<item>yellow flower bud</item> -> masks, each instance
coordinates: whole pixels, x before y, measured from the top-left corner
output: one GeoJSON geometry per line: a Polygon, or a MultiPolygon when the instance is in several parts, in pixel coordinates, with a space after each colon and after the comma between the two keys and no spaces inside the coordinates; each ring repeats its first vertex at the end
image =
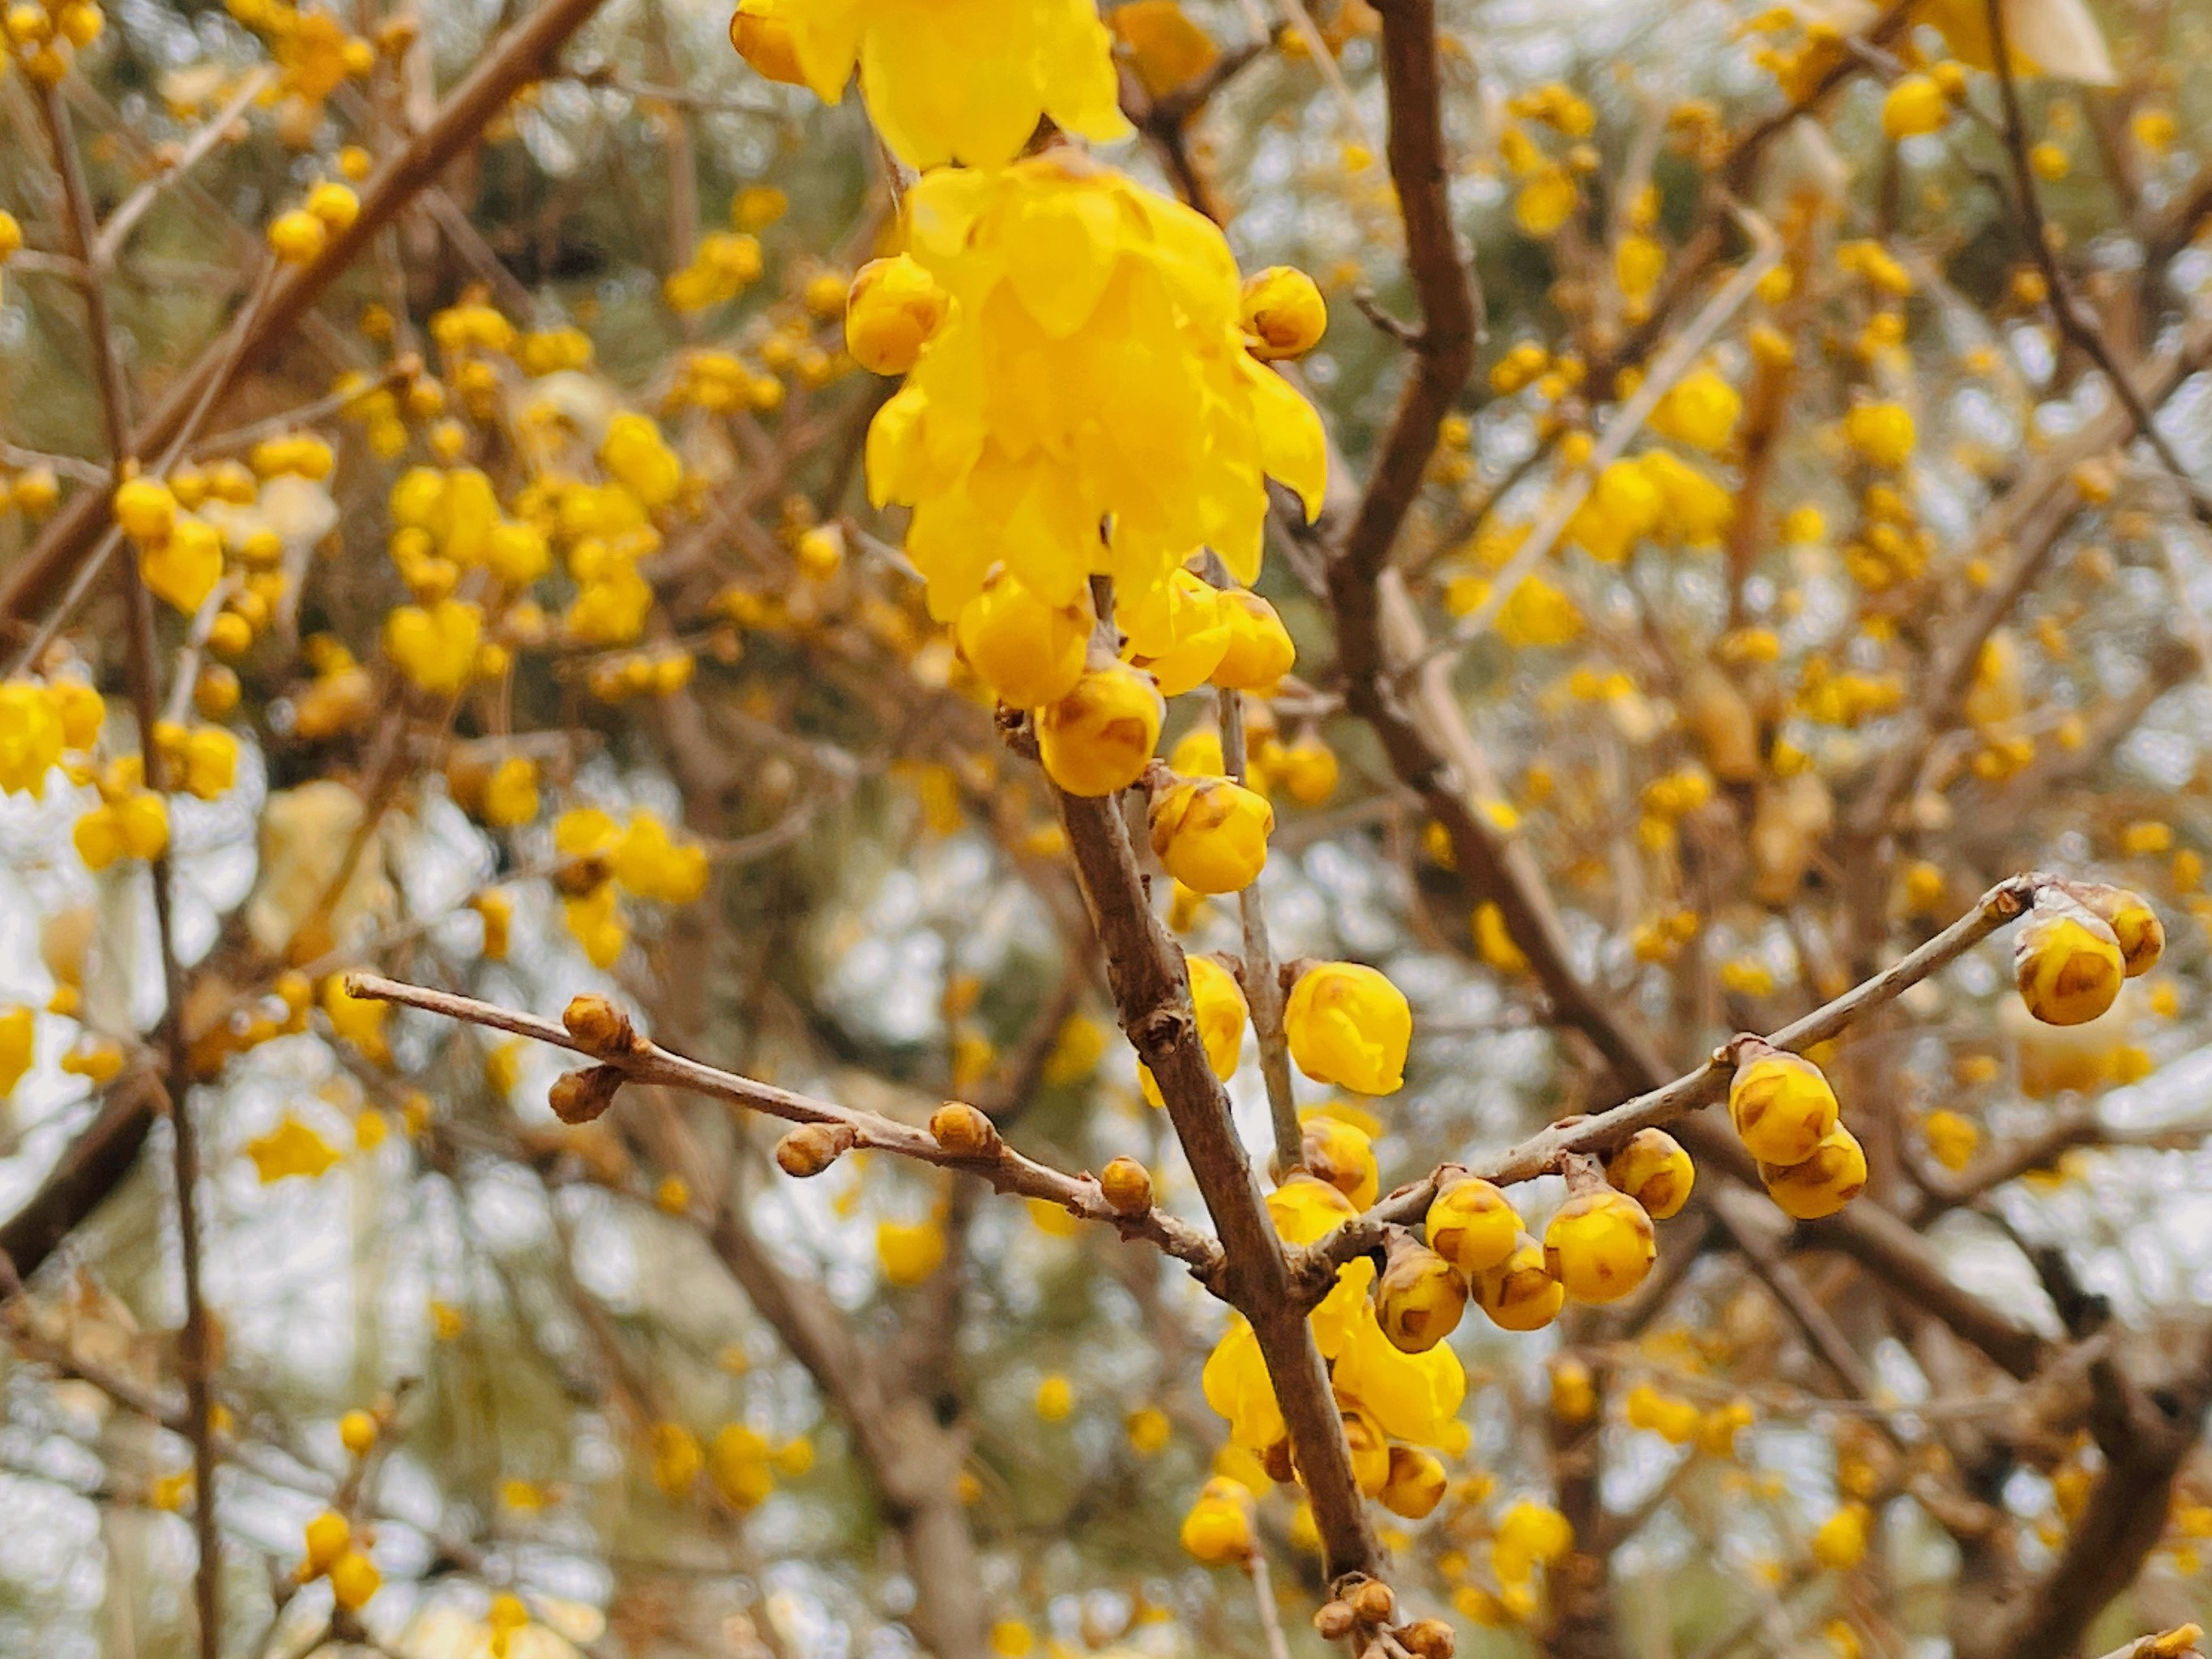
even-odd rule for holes
{"type": "Polygon", "coordinates": [[[1971,1119],[1946,1109],[1929,1113],[1921,1127],[1930,1154],[1938,1164],[1954,1173],[1963,1170],[1970,1164],[1979,1140],[1979,1128],[1971,1119]]]}
{"type": "Polygon", "coordinates": [[[1805,1160],[1784,1167],[1761,1161],[1759,1170],[1775,1204],[1796,1219],[1814,1221],[1838,1212],[1864,1188],[1868,1172],[1863,1150],[1850,1131],[1838,1121],[1805,1160]]]}
{"type": "Polygon", "coordinates": [[[1144,675],[1123,664],[1085,670],[1068,694],[1041,709],[1036,722],[1041,761],[1049,778],[1066,793],[1083,797],[1109,796],[1135,783],[1153,755],[1165,708],[1160,693],[1144,675]]]}
{"type": "Polygon", "coordinates": [[[365,1456],[374,1446],[378,1437],[378,1427],[375,1418],[367,1411],[356,1409],[347,1412],[342,1418],[338,1425],[341,1442],[349,1454],[357,1458],[365,1456]]]}
{"type": "MultiPolygon", "coordinates": [[[[1233,1076],[1241,1060],[1244,1031],[1249,1018],[1248,1001],[1235,975],[1210,956],[1187,956],[1186,965],[1199,1034],[1212,1072],[1224,1082],[1233,1076]]],[[[1145,1099],[1157,1109],[1164,1103],[1148,1068],[1139,1062],[1139,1084],[1145,1099]]]]}
{"type": "Polygon", "coordinates": [[[349,1524],[343,1514],[325,1510],[306,1523],[303,1570],[307,1577],[313,1577],[328,1571],[346,1553],[352,1536],[349,1524]]]}
{"type": "Polygon", "coordinates": [[[1099,1177],[1102,1194],[1109,1206],[1121,1215],[1138,1215],[1151,1210],[1153,1203],[1153,1186],[1149,1172],[1139,1161],[1127,1157],[1117,1157],[1109,1162],[1099,1177]]]}
{"type": "Polygon", "coordinates": [[[1274,265],[1246,278],[1241,294],[1240,319],[1250,351],[1263,360],[1297,357],[1312,349],[1322,337],[1328,321],[1326,303],[1313,279],[1302,270],[1274,265]]]}
{"type": "Polygon", "coordinates": [[[1596,1413],[1597,1401],[1594,1376],[1587,1365],[1568,1356],[1554,1361],[1550,1372],[1550,1403],[1553,1414],[1562,1422],[1571,1424],[1587,1421],[1596,1413]]]}
{"type": "Polygon", "coordinates": [[[2084,1024],[2104,1014],[2113,1005],[2127,971],[2126,959],[2112,927],[2070,896],[2046,889],[2021,926],[2015,942],[2015,982],[2027,1011],[2043,1023],[2063,1026],[2084,1024]]]}
{"type": "Polygon", "coordinates": [[[1284,1012],[1285,1030],[1292,1059],[1304,1073],[1315,1080],[1372,1095],[1391,1093],[1403,1085],[1403,1070],[1411,1034],[1411,1010],[1402,993],[1381,972],[1363,965],[1340,962],[1319,964],[1303,974],[1294,986],[1284,1012]]]}
{"type": "Polygon", "coordinates": [[[1155,854],[1175,878],[1197,893],[1212,895],[1242,890],[1257,878],[1267,859],[1267,840],[1274,823],[1273,807],[1258,793],[1225,779],[1207,778],[1177,783],[1153,799],[1150,817],[1150,839],[1155,854]]]}
{"type": "Polygon", "coordinates": [[[353,224],[361,212],[359,198],[347,185],[326,179],[313,185],[307,198],[306,210],[332,232],[343,232],[353,224]]]}
{"type": "Polygon", "coordinates": [[[1691,373],[1666,392],[1655,407],[1647,424],[1661,435],[1693,448],[1713,453],[1724,447],[1732,436],[1743,406],[1740,393],[1717,373],[1708,368],[1691,373]]]}
{"type": "Polygon", "coordinates": [[[2081,902],[2111,928],[2123,955],[2126,978],[2136,978],[2154,968],[2163,954],[2166,933],[2160,919],[2147,901],[2131,890],[2106,886],[2083,886],[2073,890],[2081,902]]]}
{"type": "Polygon", "coordinates": [[[1549,1222],[1543,1239],[1547,1272],[1579,1301],[1601,1304],[1619,1300],[1640,1285],[1656,1258],[1656,1237],[1650,1217],[1632,1197],[1610,1188],[1598,1188],[1571,1197],[1549,1222]]]}
{"type": "Polygon", "coordinates": [[[1903,76],[1890,88],[1882,106],[1882,125],[1885,135],[1893,141],[1939,131],[1949,118],[1948,102],[1942,88],[1933,77],[1917,74],[1903,76]]]}
{"type": "Polygon", "coordinates": [[[1912,416],[1900,404],[1892,402],[1871,402],[1855,406],[1844,417],[1844,428],[1847,441],[1875,466],[1893,470],[1903,467],[1912,454],[1917,437],[1912,416]]]}
{"type": "Polygon", "coordinates": [[[279,215],[267,228],[266,237],[270,246],[282,262],[305,264],[319,258],[327,242],[328,227],[312,212],[295,209],[279,215]]]}
{"type": "Polygon", "coordinates": [[[1120,617],[1127,635],[1129,654],[1153,678],[1163,696],[1177,696],[1206,681],[1216,670],[1229,649],[1232,637],[1231,611],[1224,593],[1187,569],[1177,569],[1165,583],[1132,602],[1120,617]]]}
{"type": "Polygon", "coordinates": [[[1379,1168],[1370,1135],[1358,1127],[1324,1109],[1302,1113],[1301,1158],[1309,1173],[1342,1193],[1357,1210],[1372,1205],[1379,1188],[1379,1168]]]}
{"type": "Polygon", "coordinates": [[[994,1154],[1000,1145],[998,1131],[988,1117],[975,1107],[963,1102],[947,1101],[933,1113],[928,1126],[931,1134],[945,1152],[957,1157],[979,1158],[994,1154]]]}
{"type": "Polygon", "coordinates": [[[1750,1059],[1739,1063],[1729,1089],[1729,1113],[1739,1137],[1757,1159],[1778,1164],[1792,1164],[1805,1158],[1838,1124],[1838,1105],[1833,1091],[1818,1066],[1801,1057],[1760,1045],[1746,1047],[1750,1059]]]}
{"type": "Polygon", "coordinates": [[[1637,1201],[1652,1219],[1666,1219],[1677,1213],[1686,1201],[1694,1181],[1694,1167],[1686,1150],[1668,1133],[1654,1127],[1638,1131],[1613,1156],[1607,1165],[1607,1177],[1612,1185],[1637,1201]]]}
{"type": "Polygon", "coordinates": [[[1401,1237],[1395,1243],[1376,1289],[1376,1315],[1384,1334],[1394,1346],[1407,1353],[1425,1353],[1455,1329],[1465,1310],[1468,1290],[1465,1279],[1444,1258],[1433,1250],[1401,1237]]]}
{"type": "Polygon", "coordinates": [[[1249,1489],[1238,1482],[1218,1477],[1208,1481],[1200,1497],[1183,1519],[1180,1534],[1182,1547],[1194,1559],[1208,1565],[1231,1565],[1247,1559],[1254,1547],[1252,1501],[1249,1489]]]}
{"type": "Polygon", "coordinates": [[[1631,1389],[1626,1401],[1626,1416],[1631,1425],[1654,1432],[1674,1445],[1686,1444],[1697,1437],[1703,1415],[1692,1403],[1664,1395],[1646,1383],[1631,1389]]]}
{"type": "Polygon", "coordinates": [[[1380,1495],[1382,1504],[1395,1514],[1411,1519],[1422,1519],[1433,1511],[1444,1496],[1448,1483],[1444,1465],[1433,1454],[1409,1445],[1400,1444],[1390,1447],[1388,1478],[1380,1495]]]}
{"type": "Polygon", "coordinates": [[[731,44],[747,64],[765,79],[794,86],[805,86],[806,77],[797,52],[792,27],[778,0],[743,0],[729,22],[731,44]]]}
{"type": "Polygon", "coordinates": [[[1213,684],[1229,690],[1264,691],[1273,689],[1294,666],[1297,649],[1275,608],[1266,599],[1246,590],[1232,589],[1223,593],[1218,603],[1229,629],[1228,647],[1210,675],[1213,684]]]}
{"type": "Polygon", "coordinates": [[[1318,806],[1328,800],[1337,788],[1340,769],[1334,751],[1315,732],[1309,729],[1282,750],[1278,769],[1281,782],[1292,799],[1302,806],[1318,806]]]}
{"type": "Polygon", "coordinates": [[[1510,1254],[1495,1267],[1478,1275],[1471,1287],[1475,1301],[1495,1324],[1506,1330],[1531,1331],[1550,1324],[1557,1316],[1565,1301],[1565,1289],[1548,1271],[1545,1246],[1526,1232],[1519,1234],[1510,1254]]]}
{"type": "Polygon", "coordinates": [[[1486,1179],[1463,1176],[1443,1184],[1427,1212],[1425,1227],[1429,1245],[1469,1278],[1490,1272],[1511,1256],[1524,1232],[1521,1217],[1500,1189],[1486,1179]]]}
{"type": "Polygon", "coordinates": [[[950,303],[949,297],[924,268],[906,253],[870,261],[854,276],[845,300],[845,334],[849,355],[864,368],[880,375],[903,374],[914,366],[921,350],[943,322],[950,303]]]}
{"type": "Polygon", "coordinates": [[[177,519],[178,505],[169,486],[158,477],[139,477],[127,480],[114,493],[112,507],[115,522],[133,542],[143,547],[167,540],[177,519]]]}

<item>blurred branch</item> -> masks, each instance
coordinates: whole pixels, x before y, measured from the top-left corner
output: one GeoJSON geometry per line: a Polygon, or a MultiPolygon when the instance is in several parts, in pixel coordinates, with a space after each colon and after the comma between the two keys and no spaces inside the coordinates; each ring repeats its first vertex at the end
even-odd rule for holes
{"type": "Polygon", "coordinates": [[[95,271],[109,270],[136,223],[167,191],[184,179],[222,140],[274,76],[274,67],[264,64],[245,74],[228,101],[195,131],[162,173],[144,181],[110,214],[99,230],[89,253],[95,271]]]}
{"type": "Polygon", "coordinates": [[[365,974],[353,974],[345,980],[349,994],[408,1006],[534,1040],[591,1058],[620,1072],[626,1081],[666,1086],[708,1096],[793,1123],[823,1125],[851,1133],[850,1150],[878,1150],[982,1178],[997,1189],[1058,1204],[1079,1218],[1113,1226],[1126,1237],[1144,1239],[1189,1266],[1202,1282],[1212,1282],[1221,1268],[1219,1249],[1185,1222],[1156,1208],[1139,1215],[1122,1215],[1107,1203],[1094,1176],[1070,1176],[1028,1158],[1002,1142],[988,1152],[969,1156],[946,1151],[926,1131],[881,1115],[799,1095],[671,1053],[640,1037],[634,1053],[606,1055],[583,1046],[558,1023],[465,996],[365,974]]]}

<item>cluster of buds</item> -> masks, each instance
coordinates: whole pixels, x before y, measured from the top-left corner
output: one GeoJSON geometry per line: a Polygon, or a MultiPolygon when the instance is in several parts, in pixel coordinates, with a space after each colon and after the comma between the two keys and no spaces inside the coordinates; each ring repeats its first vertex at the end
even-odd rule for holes
{"type": "Polygon", "coordinates": [[[5,40],[28,79],[45,88],[58,85],[67,73],[76,52],[89,46],[104,30],[104,15],[100,6],[87,0],[21,0],[4,10],[5,40]]]}
{"type": "Polygon", "coordinates": [[[2138,977],[2157,964],[2164,947],[2164,927],[2148,903],[2134,892],[2106,885],[2069,883],[2043,887],[2015,937],[2014,979],[2027,1011],[2043,1023],[2063,1026],[2082,1024],[2099,1018],[2112,1007],[2124,979],[2138,977]]]}
{"type": "Polygon", "coordinates": [[[1354,1642],[1363,1659],[1382,1659],[1397,1653],[1411,1655],[1416,1659],[1453,1659],[1456,1636],[1449,1622],[1434,1618],[1401,1622],[1395,1596],[1386,1583],[1363,1574],[1351,1574],[1337,1582],[1333,1597],[1313,1615],[1313,1627],[1326,1642],[1354,1642]]]}
{"type": "Polygon", "coordinates": [[[1841,1120],[1834,1091],[1819,1066],[1801,1056],[1784,1052],[1756,1037],[1745,1037],[1732,1044],[1737,1062],[1729,1096],[1729,1115],[1739,1136],[1758,1161],[1760,1175],[1776,1204],[1796,1219],[1811,1220],[1835,1214],[1864,1188],[1868,1171],[1863,1149],[1841,1120]]]}

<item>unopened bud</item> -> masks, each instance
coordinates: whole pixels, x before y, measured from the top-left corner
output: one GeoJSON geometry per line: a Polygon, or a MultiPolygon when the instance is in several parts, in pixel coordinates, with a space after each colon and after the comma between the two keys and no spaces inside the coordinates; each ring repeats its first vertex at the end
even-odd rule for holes
{"type": "Polygon", "coordinates": [[[1425,1619],[1408,1624],[1395,1633],[1399,1644],[1419,1659],[1452,1659],[1455,1650],[1455,1636],[1451,1626],[1443,1620],[1425,1619]]]}
{"type": "Polygon", "coordinates": [[[1357,1617],[1350,1605],[1341,1600],[1333,1600],[1323,1604],[1312,1617],[1313,1627],[1324,1640],[1333,1642],[1342,1640],[1351,1634],[1357,1623],[1357,1617]]]}
{"type": "Polygon", "coordinates": [[[945,1152],[957,1157],[980,1158],[994,1154],[1000,1144],[997,1130],[988,1116],[972,1104],[949,1100],[932,1114],[928,1126],[931,1134],[945,1152]]]}
{"type": "Polygon", "coordinates": [[[637,1052],[641,1042],[628,1014],[603,995],[586,994],[574,997],[563,1010],[562,1024],[582,1051],[604,1059],[626,1056],[637,1052]]]}
{"type": "Polygon", "coordinates": [[[601,1065],[561,1075],[549,1090],[549,1105],[562,1121],[574,1126],[595,1121],[610,1108],[623,1079],[623,1073],[617,1067],[601,1065]]]}
{"type": "Polygon", "coordinates": [[[1121,1215],[1139,1215],[1150,1210],[1153,1202],[1153,1190],[1151,1175],[1140,1162],[1127,1157],[1116,1157],[1106,1165],[1099,1182],[1107,1204],[1121,1215]]]}
{"type": "Polygon", "coordinates": [[[823,1173],[842,1153],[854,1146],[856,1137],[851,1127],[840,1124],[805,1124],[790,1130],[778,1142],[775,1150],[775,1161],[785,1173],[797,1178],[807,1178],[823,1173]]]}
{"type": "Polygon", "coordinates": [[[1353,1611],[1362,1622],[1376,1626],[1387,1625],[1395,1615],[1395,1597],[1389,1587],[1380,1580],[1370,1578],[1352,1589],[1347,1598],[1353,1611]]]}

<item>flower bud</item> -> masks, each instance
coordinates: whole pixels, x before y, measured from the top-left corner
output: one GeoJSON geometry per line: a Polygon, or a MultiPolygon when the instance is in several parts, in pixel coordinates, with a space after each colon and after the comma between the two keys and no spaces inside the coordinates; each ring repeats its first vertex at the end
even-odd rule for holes
{"type": "Polygon", "coordinates": [[[806,78],[798,54],[790,22],[775,0],[744,0],[730,20],[729,36],[732,46],[744,62],[765,79],[794,86],[805,86],[806,78]]]}
{"type": "Polygon", "coordinates": [[[1819,1067],[1809,1061],[1762,1043],[1747,1042],[1729,1088],[1729,1114],[1740,1139],[1757,1159],[1777,1164],[1792,1164],[1804,1159],[1838,1122],[1838,1107],[1833,1091],[1819,1067]]]}
{"type": "Polygon", "coordinates": [[[846,300],[845,335],[850,356],[863,368],[879,375],[903,374],[913,368],[924,346],[945,320],[950,298],[927,270],[907,253],[870,261],[854,276],[846,300]]]}
{"type": "Polygon", "coordinates": [[[1455,1634],[1451,1625],[1445,1620],[1431,1618],[1409,1623],[1395,1632],[1398,1644],[1416,1659],[1453,1659],[1455,1653],[1455,1634]]]}
{"type": "Polygon", "coordinates": [[[1153,799],[1150,814],[1150,836],[1153,850],[1170,875],[1197,893],[1211,895],[1240,891],[1257,878],[1267,859],[1267,840],[1275,824],[1273,809],[1262,796],[1225,778],[1206,778],[1177,783],[1153,799]]]}
{"type": "Polygon", "coordinates": [[[1326,1641],[1333,1643],[1345,1639],[1351,1635],[1358,1622],[1356,1614],[1349,1603],[1340,1600],[1333,1600],[1323,1604],[1314,1614],[1311,1622],[1316,1632],[1326,1641]]]}
{"type": "Polygon", "coordinates": [[[1042,708],[1067,696],[1083,678],[1086,649],[1093,625],[1091,608],[1085,599],[1063,606],[1052,606],[1002,570],[988,578],[981,591],[960,609],[953,630],[962,657],[1003,703],[1019,708],[1042,708]]]}
{"type": "Polygon", "coordinates": [[[1041,762],[1054,783],[1068,794],[1092,798],[1111,795],[1135,782],[1153,755],[1164,709],[1160,694],[1144,675],[1121,663],[1085,671],[1068,695],[1041,709],[1036,722],[1041,762]]]}
{"type": "Polygon", "coordinates": [[[1565,1289],[1549,1272],[1545,1248],[1536,1238],[1524,1232],[1519,1235],[1510,1255],[1495,1267],[1480,1275],[1471,1286],[1475,1300],[1493,1322],[1506,1330],[1531,1331],[1550,1324],[1557,1316],[1565,1301],[1565,1289]]]}
{"type": "Polygon", "coordinates": [[[1929,76],[1916,74],[1901,76],[1890,88],[1884,100],[1881,116],[1884,135],[1893,141],[1933,133],[1943,127],[1949,117],[1948,103],[1940,85],[1929,76]]]}
{"type": "Polygon", "coordinates": [[[1262,597],[1243,589],[1224,591],[1220,600],[1222,613],[1229,625],[1229,645],[1210,677],[1214,684],[1224,690],[1256,692],[1272,690],[1294,667],[1297,649],[1274,607],[1262,597]]]}
{"type": "Polygon", "coordinates": [[[357,1458],[365,1456],[375,1443],[379,1431],[376,1418],[368,1411],[355,1408],[344,1413],[339,1422],[339,1433],[342,1444],[350,1455],[357,1458]]]}
{"type": "Polygon", "coordinates": [[[1431,1204],[1425,1221],[1428,1244],[1469,1279],[1491,1271],[1511,1255],[1523,1234],[1522,1218],[1503,1193],[1490,1182],[1477,1177],[1463,1177],[1445,1183],[1431,1204]]]}
{"type": "Polygon", "coordinates": [[[2064,1026],[2085,1024],[2110,1010],[2127,972],[2125,957],[2112,927],[2072,896],[2048,888],[2039,896],[2015,941],[2014,979],[2024,1004],[2033,1016],[2046,1024],[2064,1026]]]}
{"type": "Polygon", "coordinates": [[[1374,1095],[1391,1093],[1403,1085],[1403,1069],[1411,1034],[1411,1012],[1404,994],[1382,973],[1364,965],[1340,962],[1318,964],[1300,975],[1287,1001],[1283,1021],[1291,1057],[1301,1071],[1314,1080],[1374,1095]]]}
{"type": "Polygon", "coordinates": [[[1759,1173],[1775,1204],[1796,1220],[1815,1220],[1837,1213],[1865,1187],[1869,1171],[1863,1148],[1850,1130],[1838,1122],[1805,1160],[1782,1167],[1761,1161],[1759,1173]]]}
{"type": "Polygon", "coordinates": [[[1356,1208],[1364,1209],[1374,1202],[1379,1186],[1379,1168],[1370,1137],[1358,1127],[1324,1110],[1316,1110],[1302,1115],[1301,1158],[1307,1171],[1343,1194],[1356,1208]]]}
{"type": "Polygon", "coordinates": [[[2073,890],[2081,902],[2110,927],[2123,954],[2125,976],[2137,978],[2155,966],[2162,955],[2166,933],[2156,911],[2139,895],[2128,890],[2103,885],[2077,885],[2073,890]]]}
{"type": "Polygon", "coordinates": [[[1312,349],[1324,335],[1328,320],[1326,303],[1312,277],[1292,266],[1273,266],[1247,277],[1241,294],[1240,319],[1252,354],[1264,360],[1297,357],[1312,349]]]}
{"type": "Polygon", "coordinates": [[[1392,1513],[1408,1519],[1420,1520],[1434,1510],[1445,1494],[1447,1474],[1443,1463],[1431,1453],[1409,1445],[1399,1444],[1391,1447],[1389,1477],[1380,1499],[1392,1513]]]}
{"type": "Polygon", "coordinates": [[[1201,1563],[1218,1565],[1241,1562],[1249,1558],[1254,1547],[1253,1504],[1249,1492],[1238,1482],[1218,1477],[1208,1481],[1182,1524],[1180,1540],[1185,1551],[1201,1563]]]}
{"type": "Polygon", "coordinates": [[[1644,1280],[1656,1258],[1656,1237],[1650,1217],[1632,1197],[1607,1187],[1572,1195],[1548,1223],[1543,1242],[1547,1270],[1577,1301],[1608,1304],[1629,1294],[1644,1280]]]}
{"type": "Polygon", "coordinates": [[[1388,1584],[1378,1579],[1368,1578],[1350,1591],[1346,1598],[1358,1619],[1370,1626],[1384,1626],[1390,1622],[1395,1613],[1395,1597],[1388,1584]]]}
{"type": "Polygon", "coordinates": [[[1232,641],[1232,614],[1226,594],[1188,569],[1176,569],[1164,584],[1133,599],[1117,619],[1126,631],[1128,653],[1153,679],[1163,696],[1177,696],[1206,681],[1215,672],[1232,641]]]}
{"type": "Polygon", "coordinates": [[[854,1130],[843,1124],[800,1124],[785,1133],[775,1145],[775,1156],[780,1169],[794,1178],[807,1178],[821,1174],[856,1142],[854,1130]]]}
{"type": "Polygon", "coordinates": [[[305,1553],[304,1568],[310,1577],[325,1572],[345,1553],[351,1540],[351,1528],[346,1518],[337,1511],[325,1510],[307,1522],[304,1534],[305,1553]]]}
{"type": "Polygon", "coordinates": [[[617,1067],[603,1065],[564,1073],[555,1080],[549,1091],[549,1103],[560,1121],[574,1126],[595,1121],[611,1107],[623,1080],[623,1073],[617,1067]]]}
{"type": "Polygon", "coordinates": [[[1669,1133],[1655,1127],[1638,1130],[1609,1160],[1606,1171],[1608,1182],[1637,1201],[1652,1219],[1669,1218],[1682,1208],[1693,1186],[1695,1170],[1689,1155],[1669,1133]]]}
{"type": "Polygon", "coordinates": [[[1153,1203],[1153,1185],[1148,1171],[1139,1161],[1127,1157],[1117,1157],[1109,1162],[1099,1178],[1102,1193],[1108,1205],[1120,1215],[1139,1215],[1150,1211],[1153,1203]]]}
{"type": "Polygon", "coordinates": [[[1376,1316],[1385,1335],[1401,1352],[1425,1353],[1455,1329],[1466,1307],[1468,1290],[1465,1279],[1442,1255],[1402,1235],[1395,1238],[1376,1290],[1376,1316]]]}
{"type": "Polygon", "coordinates": [[[640,1040],[629,1015],[604,996],[586,993],[572,998],[563,1011],[562,1024],[582,1051],[603,1059],[630,1055],[640,1050],[640,1040]]]}
{"type": "Polygon", "coordinates": [[[988,1116],[972,1104],[955,1101],[944,1103],[931,1116],[928,1126],[931,1134],[946,1152],[960,1158],[981,1158],[994,1154],[1001,1144],[997,1129],[988,1116]]]}

